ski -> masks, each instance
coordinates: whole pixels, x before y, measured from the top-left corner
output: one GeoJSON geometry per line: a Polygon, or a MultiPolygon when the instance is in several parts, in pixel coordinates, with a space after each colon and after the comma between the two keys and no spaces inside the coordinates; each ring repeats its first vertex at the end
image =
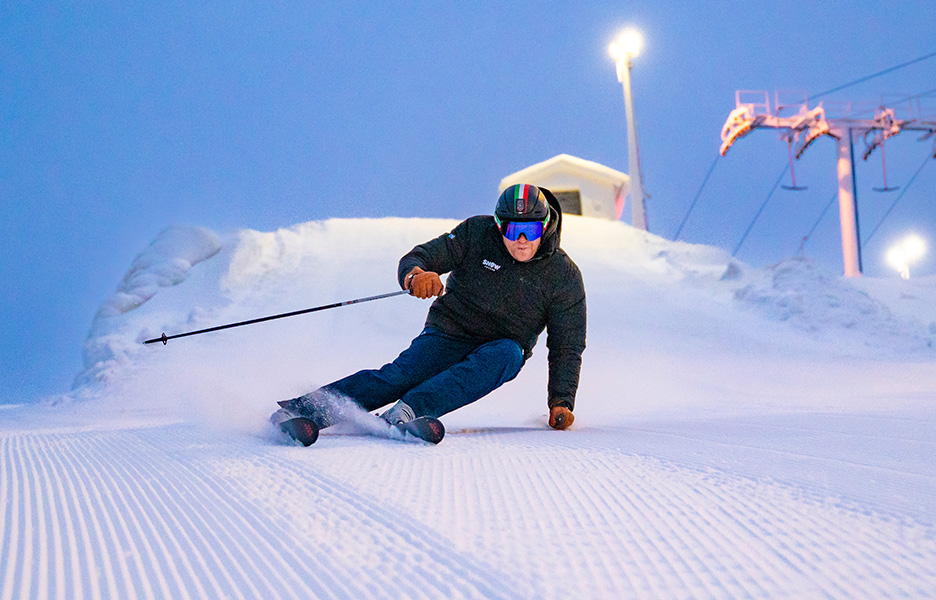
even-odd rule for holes
{"type": "MultiPolygon", "coordinates": [[[[414,438],[432,444],[437,444],[442,441],[445,434],[445,428],[441,421],[432,417],[419,417],[409,422],[397,424],[391,424],[378,417],[374,417],[375,423],[380,428],[364,430],[365,432],[375,436],[406,441],[407,438],[414,438]]],[[[315,443],[319,436],[319,427],[310,419],[303,417],[295,417],[279,423],[280,430],[294,440],[307,447],[315,443]]]]}
{"type": "Polygon", "coordinates": [[[294,440],[299,442],[304,446],[309,446],[317,440],[319,435],[319,429],[313,421],[304,417],[296,417],[280,423],[280,430],[289,436],[294,440]]]}
{"type": "Polygon", "coordinates": [[[445,434],[444,426],[441,421],[435,418],[424,416],[404,423],[396,424],[392,424],[388,423],[389,426],[397,429],[407,434],[429,443],[434,444],[441,442],[445,434]]]}

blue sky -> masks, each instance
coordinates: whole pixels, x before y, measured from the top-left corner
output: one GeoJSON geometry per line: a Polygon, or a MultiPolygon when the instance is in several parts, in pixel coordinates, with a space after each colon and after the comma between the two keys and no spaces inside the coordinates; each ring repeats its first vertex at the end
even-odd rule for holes
{"type": "MultiPolygon", "coordinates": [[[[502,176],[564,152],[627,171],[623,98],[606,47],[625,24],[640,27],[647,41],[632,73],[651,232],[672,239],[718,152],[720,128],[734,104],[735,89],[824,91],[936,51],[936,5],[930,0],[891,2],[680,2],[676,2],[411,3],[320,2],[234,3],[14,2],[0,9],[0,269],[3,274],[0,339],[0,400],[13,402],[66,391],[80,366],[81,347],[98,304],[111,294],[137,253],[171,224],[201,225],[222,232],[245,228],[266,230],[329,217],[417,216],[459,218],[491,211],[502,176]]],[[[786,148],[775,133],[762,130],[742,140],[717,164],[679,238],[734,250],[786,164],[786,148]]],[[[803,193],[776,191],[736,256],[757,266],[795,255],[835,191],[834,142],[822,138],[794,165],[803,193]]],[[[896,276],[881,258],[888,245],[910,230],[936,239],[936,164],[927,164],[893,208],[898,193],[876,194],[870,188],[881,185],[881,164],[878,153],[857,168],[862,232],[867,234],[888,210],[892,211],[865,247],[864,270],[870,276],[896,276]]],[[[936,59],[929,59],[830,95],[822,99],[878,102],[882,93],[913,95],[936,90],[936,59]]],[[[905,186],[933,147],[907,132],[887,144],[888,184],[905,186]]],[[[837,209],[832,207],[805,246],[805,253],[833,274],[842,271],[837,209]]],[[[936,274],[936,250],[910,271],[913,275],[936,274]]],[[[936,114],[936,96],[922,100],[936,114]]]]}

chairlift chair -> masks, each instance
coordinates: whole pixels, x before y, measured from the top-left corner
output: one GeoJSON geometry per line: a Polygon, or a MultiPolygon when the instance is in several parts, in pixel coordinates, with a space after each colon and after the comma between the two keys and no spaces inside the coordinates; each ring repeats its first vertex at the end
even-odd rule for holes
{"type": "Polygon", "coordinates": [[[885,145],[884,141],[881,141],[880,145],[882,160],[882,167],[883,187],[872,187],[873,191],[878,192],[889,192],[898,190],[900,186],[888,186],[887,179],[885,152],[885,145]]]}
{"type": "Polygon", "coordinates": [[[795,174],[792,151],[792,134],[785,136],[788,144],[788,151],[789,167],[791,178],[791,185],[781,185],[780,187],[786,190],[795,191],[802,191],[808,189],[806,186],[797,186],[795,178],[795,174]]]}

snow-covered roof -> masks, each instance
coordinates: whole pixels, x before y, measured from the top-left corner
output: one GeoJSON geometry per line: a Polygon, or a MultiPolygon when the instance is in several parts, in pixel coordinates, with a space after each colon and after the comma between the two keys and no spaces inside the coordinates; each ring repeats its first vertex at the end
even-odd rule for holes
{"type": "Polygon", "coordinates": [[[520,170],[505,177],[500,181],[499,191],[518,181],[533,181],[540,178],[557,173],[564,173],[602,183],[617,185],[624,183],[629,183],[629,175],[596,162],[591,161],[563,153],[520,170]]]}
{"type": "Polygon", "coordinates": [[[624,196],[629,192],[629,178],[626,174],[601,164],[566,154],[561,154],[511,174],[500,181],[499,192],[513,184],[524,183],[545,187],[556,193],[564,213],[613,220],[617,220],[622,213],[624,196]]]}

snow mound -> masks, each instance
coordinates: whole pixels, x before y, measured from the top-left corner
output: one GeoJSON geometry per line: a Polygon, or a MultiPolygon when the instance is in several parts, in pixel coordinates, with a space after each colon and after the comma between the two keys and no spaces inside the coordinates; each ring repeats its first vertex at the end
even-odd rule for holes
{"type": "MultiPolygon", "coordinates": [[[[223,393],[227,401],[293,397],[353,371],[389,362],[421,328],[429,304],[405,297],[201,336],[170,344],[163,352],[161,344],[142,345],[143,340],[240,321],[397,290],[396,267],[399,257],[414,246],[456,226],[457,220],[384,218],[313,221],[270,233],[242,230],[221,236],[202,228],[174,227],[162,232],[134,261],[115,294],[104,302],[97,313],[84,349],[85,370],[76,378],[71,397],[95,396],[112,382],[135,391],[120,397],[146,397],[153,387],[191,403],[223,393]],[[173,384],[167,372],[186,372],[185,384],[173,384]]],[[[776,351],[781,356],[794,348],[848,356],[932,354],[936,332],[920,323],[914,314],[891,312],[889,302],[868,292],[890,282],[867,280],[859,282],[821,272],[810,260],[791,259],[763,269],[750,268],[719,248],[669,241],[619,222],[570,216],[564,218],[562,246],[582,270],[589,302],[589,329],[585,368],[605,372],[631,360],[636,378],[644,357],[654,353],[694,355],[718,346],[731,353],[739,347],[776,351]],[[620,339],[626,339],[629,358],[623,357],[620,339]]],[[[541,344],[524,376],[539,383],[547,351],[541,344]]],[[[915,288],[921,305],[933,296],[929,289],[915,288]]]]}
{"type": "Polygon", "coordinates": [[[833,277],[823,272],[810,259],[790,258],[774,265],[734,277],[740,287],[735,290],[734,297],[744,309],[755,311],[772,320],[785,322],[794,328],[821,337],[830,337],[838,331],[869,346],[886,347],[899,351],[918,350],[933,348],[936,343],[931,329],[912,319],[898,317],[882,302],[873,298],[843,277],[833,277]]]}
{"type": "Polygon", "coordinates": [[[73,388],[105,379],[115,366],[129,363],[131,354],[139,345],[134,333],[128,333],[128,326],[134,321],[126,315],[138,309],[154,297],[160,289],[179,285],[184,282],[193,266],[214,256],[222,249],[220,237],[210,230],[201,227],[171,226],[163,231],[137,256],[113,295],[103,302],[96,313],[83,352],[84,371],[77,376],[73,388]]]}
{"type": "Polygon", "coordinates": [[[101,324],[108,318],[136,309],[155,295],[160,288],[176,285],[185,280],[186,276],[193,265],[215,255],[221,248],[220,238],[214,233],[203,228],[172,226],[160,233],[147,248],[136,257],[114,295],[102,303],[95,318],[95,325],[101,324]]]}

